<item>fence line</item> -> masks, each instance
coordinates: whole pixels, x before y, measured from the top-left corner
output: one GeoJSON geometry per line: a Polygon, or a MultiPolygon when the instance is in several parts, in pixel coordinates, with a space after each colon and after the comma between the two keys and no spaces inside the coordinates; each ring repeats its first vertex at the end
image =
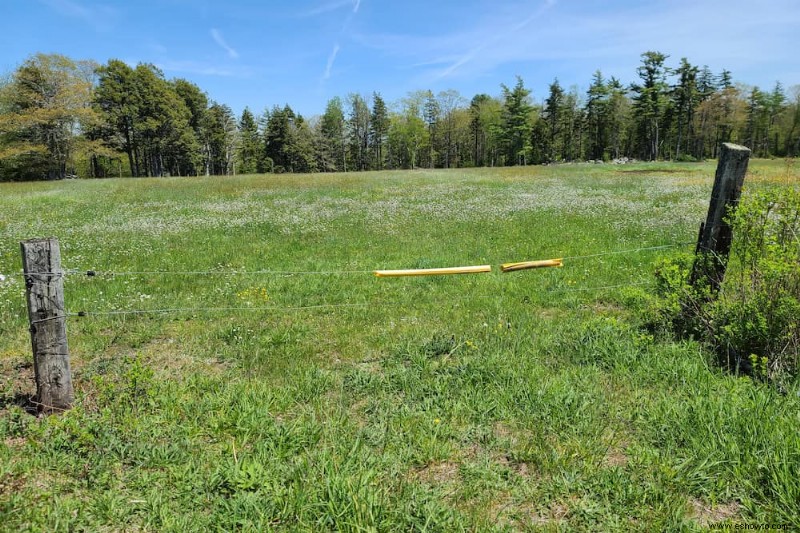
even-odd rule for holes
{"type": "Polygon", "coordinates": [[[686,246],[692,244],[693,246],[696,242],[690,241],[667,245],[647,247],[625,250],[614,251],[578,256],[566,256],[562,258],[565,260],[592,258],[610,255],[632,253],[640,251],[644,251],[665,249],[686,246]]]}
{"type": "MultiPolygon", "coordinates": [[[[318,304],[303,306],[266,306],[204,307],[138,309],[99,311],[90,311],[68,312],[62,315],[31,321],[31,325],[60,318],[75,317],[83,318],[97,316],[115,316],[178,313],[229,312],[252,311],[298,311],[318,309],[354,308],[381,305],[387,305],[386,302],[367,302],[359,303],[318,304]]],[[[649,285],[653,284],[652,280],[638,282],[592,287],[575,287],[552,288],[541,291],[545,293],[582,292],[598,291],[621,288],[649,285]]],[[[461,297],[458,301],[470,299],[469,297],[461,297]]],[[[388,305],[398,307],[397,303],[388,305]]]]}
{"type": "MultiPolygon", "coordinates": [[[[244,276],[277,275],[289,276],[298,275],[343,275],[374,274],[375,270],[322,270],[318,271],[310,270],[267,270],[239,271],[234,270],[226,271],[221,270],[203,271],[167,271],[163,270],[137,271],[122,271],[83,269],[65,269],[59,272],[38,272],[27,276],[53,275],[58,276],[84,275],[88,277],[107,276],[136,276],[140,275],[161,276],[169,275],[184,276],[198,275],[219,276],[244,276]]],[[[603,252],[594,254],[570,256],[563,256],[562,260],[575,260],[648,251],[668,249],[695,244],[694,240],[680,243],[603,252]]],[[[8,275],[26,276],[23,272],[8,275]]]]}
{"type": "Polygon", "coordinates": [[[99,316],[122,315],[176,313],[187,312],[219,312],[223,311],[227,312],[236,311],[292,311],[329,308],[364,307],[375,304],[373,303],[343,303],[339,304],[319,304],[304,306],[260,306],[212,307],[163,308],[157,309],[138,309],[122,310],[100,311],[80,311],[76,313],[66,313],[66,316],[79,317],[99,316]]]}
{"type": "MultiPolygon", "coordinates": [[[[71,317],[116,316],[177,313],[184,313],[259,311],[297,311],[330,308],[352,308],[382,305],[382,302],[363,303],[318,304],[305,306],[257,306],[199,307],[97,311],[68,312],[62,315],[29,321],[32,325],[57,319],[71,317]]],[[[246,271],[105,271],[71,269],[65,269],[58,272],[39,272],[26,274],[30,276],[64,276],[78,274],[93,277],[101,275],[240,275],[326,275],[351,274],[374,274],[374,270],[283,271],[271,270],[246,271]]],[[[652,280],[638,282],[592,287],[560,287],[542,290],[546,294],[555,293],[588,292],[647,285],[653,284],[652,280]]],[[[585,259],[605,256],[673,248],[693,244],[693,242],[673,244],[612,251],[579,256],[564,256],[565,260],[585,259]]],[[[18,275],[25,276],[24,272],[18,275]]]]}
{"type": "Polygon", "coordinates": [[[593,291],[628,287],[649,285],[653,285],[653,280],[639,282],[623,284],[603,286],[598,287],[578,288],[560,288],[550,289],[545,292],[574,292],[593,291]]]}

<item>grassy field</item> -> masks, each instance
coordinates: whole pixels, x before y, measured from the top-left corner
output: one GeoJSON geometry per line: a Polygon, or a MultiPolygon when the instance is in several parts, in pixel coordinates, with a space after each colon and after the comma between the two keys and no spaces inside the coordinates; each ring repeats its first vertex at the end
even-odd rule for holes
{"type": "MultiPolygon", "coordinates": [[[[640,309],[652,289],[653,265],[660,257],[693,251],[692,245],[582,258],[606,252],[693,242],[706,209],[714,171],[710,164],[599,165],[350,174],[78,181],[0,185],[0,375],[0,529],[10,531],[134,530],[147,531],[230,530],[346,531],[695,530],[720,522],[800,526],[800,388],[784,393],[717,370],[697,344],[655,337],[641,328],[640,309]],[[96,278],[70,274],[65,283],[68,310],[91,315],[67,321],[78,404],[65,414],[37,419],[22,408],[34,389],[18,241],[50,235],[60,238],[64,268],[100,271],[96,278]],[[493,264],[495,273],[469,276],[378,279],[364,270],[493,264]],[[499,274],[499,262],[565,257],[564,268],[499,274]],[[92,315],[116,310],[183,308],[172,313],[92,315]],[[206,271],[212,274],[124,274],[145,271],[206,271]],[[255,269],[303,273],[241,274],[255,269]]],[[[746,187],[768,182],[798,184],[798,171],[783,161],[753,161],[746,187]]]]}

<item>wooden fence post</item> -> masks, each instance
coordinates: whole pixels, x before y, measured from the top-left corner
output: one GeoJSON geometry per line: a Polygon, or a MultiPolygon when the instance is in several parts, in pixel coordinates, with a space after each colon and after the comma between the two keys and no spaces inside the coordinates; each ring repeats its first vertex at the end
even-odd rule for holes
{"type": "Polygon", "coordinates": [[[701,227],[690,283],[694,286],[701,279],[706,279],[712,291],[717,293],[724,278],[732,240],[732,229],[725,219],[726,215],[734,209],[738,203],[747,169],[751,151],[746,147],[729,143],[723,143],[721,149],[706,221],[701,227]]]}
{"type": "Polygon", "coordinates": [[[66,410],[72,406],[74,395],[69,360],[69,355],[66,332],[66,322],[63,287],[63,272],[61,268],[60,247],[57,238],[45,238],[21,242],[22,261],[26,286],[26,295],[30,327],[37,395],[36,402],[40,412],[49,413],[66,410]]]}

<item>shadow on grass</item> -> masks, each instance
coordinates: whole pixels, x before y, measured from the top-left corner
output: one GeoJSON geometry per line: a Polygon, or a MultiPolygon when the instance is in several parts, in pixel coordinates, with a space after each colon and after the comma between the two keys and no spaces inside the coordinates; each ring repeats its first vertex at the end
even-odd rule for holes
{"type": "Polygon", "coordinates": [[[39,412],[39,405],[35,399],[35,395],[21,392],[14,393],[0,396],[0,412],[8,409],[13,406],[17,406],[27,413],[33,416],[38,416],[39,412]]]}

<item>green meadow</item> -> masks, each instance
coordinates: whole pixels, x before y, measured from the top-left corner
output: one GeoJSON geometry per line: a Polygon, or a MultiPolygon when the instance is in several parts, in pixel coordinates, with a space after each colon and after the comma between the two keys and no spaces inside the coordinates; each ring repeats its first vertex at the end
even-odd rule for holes
{"type": "MultiPolygon", "coordinates": [[[[723,372],[697,342],[674,340],[644,328],[643,310],[653,292],[655,263],[663,258],[691,252],[708,205],[715,162],[397,171],[336,174],[97,180],[0,184],[0,530],[11,531],[551,531],[622,531],[701,530],[718,523],[800,525],[800,386],[782,390],[723,372]],[[35,390],[18,241],[47,235],[60,238],[67,308],[74,314],[67,323],[76,396],[73,410],[40,418],[26,410],[35,390]],[[492,274],[376,279],[371,270],[462,266],[492,264],[492,274]],[[564,257],[564,267],[501,274],[500,263],[564,257]]],[[[752,160],[744,194],[768,183],[798,187],[800,171],[789,161],[752,160]]]]}

